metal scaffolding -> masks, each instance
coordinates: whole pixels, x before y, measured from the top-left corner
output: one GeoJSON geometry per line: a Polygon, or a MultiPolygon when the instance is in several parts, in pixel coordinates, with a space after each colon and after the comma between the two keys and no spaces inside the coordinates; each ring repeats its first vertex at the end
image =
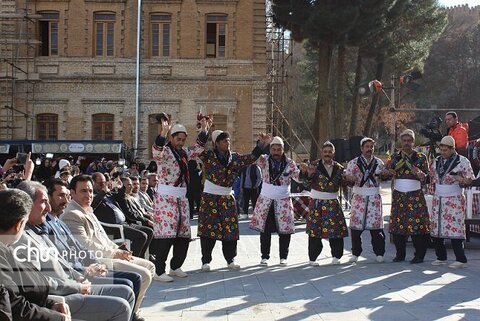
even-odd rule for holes
{"type": "Polygon", "coordinates": [[[41,42],[36,40],[33,34],[36,22],[41,16],[31,12],[29,0],[8,1],[2,0],[0,4],[0,140],[10,140],[16,138],[21,138],[22,128],[24,132],[24,139],[33,134],[29,127],[32,123],[32,117],[33,113],[29,105],[33,99],[34,89],[34,82],[38,80],[38,76],[35,72],[35,59],[37,46],[41,42]]]}
{"type": "Polygon", "coordinates": [[[267,131],[282,137],[289,148],[290,157],[294,156],[298,159],[303,158],[309,158],[309,148],[304,144],[304,140],[300,138],[292,124],[293,117],[299,117],[303,120],[304,124],[308,127],[307,123],[293,100],[293,90],[292,85],[298,85],[292,83],[289,71],[293,63],[292,40],[289,32],[285,29],[275,25],[272,13],[267,9],[267,14],[266,18],[267,26],[267,58],[268,92],[267,115],[267,131]]]}

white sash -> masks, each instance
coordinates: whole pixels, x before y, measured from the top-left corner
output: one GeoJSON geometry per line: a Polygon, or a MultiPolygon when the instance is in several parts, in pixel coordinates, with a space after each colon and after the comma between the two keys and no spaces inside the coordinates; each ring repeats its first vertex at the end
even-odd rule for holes
{"type": "Polygon", "coordinates": [[[421,185],[420,181],[411,179],[395,179],[394,189],[400,192],[405,193],[415,191],[417,191],[421,189],[421,185]]]}
{"type": "Polygon", "coordinates": [[[354,186],[353,189],[353,194],[355,194],[363,196],[372,196],[380,194],[380,188],[378,187],[364,187],[354,186]]]}
{"type": "Polygon", "coordinates": [[[263,182],[261,191],[261,195],[268,198],[273,199],[282,199],[289,198],[290,196],[290,185],[288,185],[278,186],[263,182]]]}
{"type": "Polygon", "coordinates": [[[173,196],[178,198],[182,198],[186,197],[187,189],[186,187],[177,187],[170,185],[168,185],[158,184],[157,189],[157,193],[161,195],[164,195],[173,196]]]}
{"type": "Polygon", "coordinates": [[[463,190],[458,184],[448,185],[436,184],[435,189],[435,195],[440,197],[444,197],[457,196],[462,195],[463,191],[463,190]]]}
{"type": "Polygon", "coordinates": [[[312,188],[310,197],[313,199],[326,200],[333,200],[338,198],[338,193],[334,193],[320,192],[316,190],[313,189],[312,188]]]}
{"type": "Polygon", "coordinates": [[[232,187],[225,187],[217,185],[208,180],[205,180],[204,188],[203,192],[206,193],[214,195],[218,195],[225,196],[232,195],[233,193],[232,187]]]}

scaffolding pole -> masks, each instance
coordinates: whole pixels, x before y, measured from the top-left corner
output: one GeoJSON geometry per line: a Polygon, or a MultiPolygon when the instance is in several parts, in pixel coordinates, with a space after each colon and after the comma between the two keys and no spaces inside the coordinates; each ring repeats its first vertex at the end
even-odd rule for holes
{"type": "Polygon", "coordinates": [[[0,2],[0,139],[9,140],[19,138],[23,138],[28,139],[29,137],[33,139],[33,122],[30,122],[32,126],[29,131],[29,121],[31,121],[34,114],[29,105],[33,99],[34,89],[34,82],[37,77],[31,77],[34,70],[36,49],[40,42],[33,37],[32,32],[35,28],[36,21],[42,16],[32,13],[29,0],[21,1],[4,1],[0,2]],[[21,130],[16,131],[16,129],[24,129],[24,134],[20,134],[21,130]],[[24,118],[24,121],[18,121],[18,116],[24,118]]]}

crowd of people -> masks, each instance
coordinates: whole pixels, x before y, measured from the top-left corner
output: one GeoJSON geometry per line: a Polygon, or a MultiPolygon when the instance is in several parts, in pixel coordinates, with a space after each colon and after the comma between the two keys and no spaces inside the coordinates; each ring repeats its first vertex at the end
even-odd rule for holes
{"type": "Polygon", "coordinates": [[[255,147],[249,154],[240,154],[230,150],[230,133],[219,130],[210,131],[214,119],[202,118],[196,143],[186,148],[187,130],[182,124],[171,125],[169,118],[159,120],[158,135],[152,148],[153,160],[147,167],[136,158],[127,171],[119,171],[118,163],[102,159],[83,168],[80,161],[59,160],[58,168],[49,160],[37,168],[29,156],[21,172],[11,179],[10,169],[17,165],[14,158],[4,164],[4,186],[0,193],[0,320],[143,320],[139,313],[142,300],[152,281],[169,282],[189,276],[182,268],[192,238],[190,223],[194,213],[198,213],[198,231],[202,255],[200,269],[206,273],[211,270],[212,253],[217,241],[221,241],[223,254],[228,269],[237,270],[241,268],[236,260],[239,237],[239,207],[234,196],[235,180],[245,192],[242,211],[247,214],[250,199],[254,209],[248,226],[260,234],[260,265],[269,265],[272,232],[279,234],[280,266],[287,265],[291,235],[295,233],[294,212],[291,197],[291,183],[296,182],[310,189],[306,226],[309,264],[316,267],[323,248],[322,239],[329,240],[333,265],[339,264],[344,252],[344,238],[350,234],[352,243],[350,262],[356,263],[362,252],[362,232],[369,231],[377,263],[385,262],[385,237],[380,186],[382,181],[393,180],[392,208],[388,232],[392,234],[396,250],[393,262],[406,261],[406,242],[411,237],[415,249],[410,264],[423,263],[429,241],[433,240],[436,256],[433,265],[447,265],[446,239],[451,239],[455,260],[449,265],[452,269],[466,267],[467,259],[463,248],[465,236],[465,200],[462,188],[478,184],[468,159],[456,152],[456,139],[448,134],[439,143],[439,155],[430,165],[425,155],[414,149],[415,134],[410,128],[400,133],[401,148],[385,162],[375,156],[375,140],[367,137],[360,141],[361,155],[344,165],[335,161],[335,146],[327,141],[321,145],[321,160],[299,164],[285,155],[283,138],[261,133],[255,147]],[[346,186],[352,187],[350,222],[348,227],[339,199],[339,190],[346,186]],[[433,187],[433,202],[429,211],[423,190],[426,185],[433,187]],[[167,258],[172,247],[174,252],[167,272],[167,258]],[[212,150],[205,147],[210,137],[213,144],[212,150]]]}

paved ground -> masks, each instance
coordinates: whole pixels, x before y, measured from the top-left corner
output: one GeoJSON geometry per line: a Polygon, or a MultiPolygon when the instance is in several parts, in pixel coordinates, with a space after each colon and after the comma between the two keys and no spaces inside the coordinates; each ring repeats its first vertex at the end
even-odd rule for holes
{"type": "MultiPolygon", "coordinates": [[[[259,234],[249,230],[247,220],[241,220],[241,239],[239,243],[237,260],[242,266],[241,271],[228,271],[218,242],[213,254],[212,271],[207,273],[198,271],[201,265],[200,244],[198,238],[191,242],[187,259],[183,268],[190,276],[185,279],[178,279],[168,284],[153,282],[143,305],[142,314],[148,321],[159,320],[177,321],[224,320],[235,321],[260,320],[264,321],[277,320],[287,321],[302,320],[389,320],[465,320],[480,321],[480,249],[467,249],[468,267],[457,271],[444,266],[436,267],[429,264],[435,259],[433,250],[428,251],[425,263],[418,265],[407,263],[391,263],[394,253],[393,244],[387,242],[386,263],[375,263],[368,233],[364,234],[364,251],[358,264],[347,263],[351,253],[346,250],[340,266],[330,266],[331,257],[328,242],[324,242],[324,249],[320,258],[320,267],[312,267],[307,264],[307,238],[304,225],[298,225],[296,234],[292,236],[288,267],[279,267],[278,246],[278,237],[272,237],[272,257],[267,268],[260,266],[259,234]]],[[[413,249],[410,243],[406,254],[413,257],[413,249]]],[[[345,249],[350,249],[350,238],[345,238],[345,249]]],[[[196,236],[196,221],[194,221],[192,234],[196,236]]],[[[453,258],[453,251],[449,248],[449,260],[453,258]]],[[[384,203],[389,203],[389,195],[385,195],[384,203]]],[[[385,204],[385,213],[389,213],[389,207],[385,204]]],[[[473,240],[477,246],[480,242],[478,238],[473,240]]]]}

